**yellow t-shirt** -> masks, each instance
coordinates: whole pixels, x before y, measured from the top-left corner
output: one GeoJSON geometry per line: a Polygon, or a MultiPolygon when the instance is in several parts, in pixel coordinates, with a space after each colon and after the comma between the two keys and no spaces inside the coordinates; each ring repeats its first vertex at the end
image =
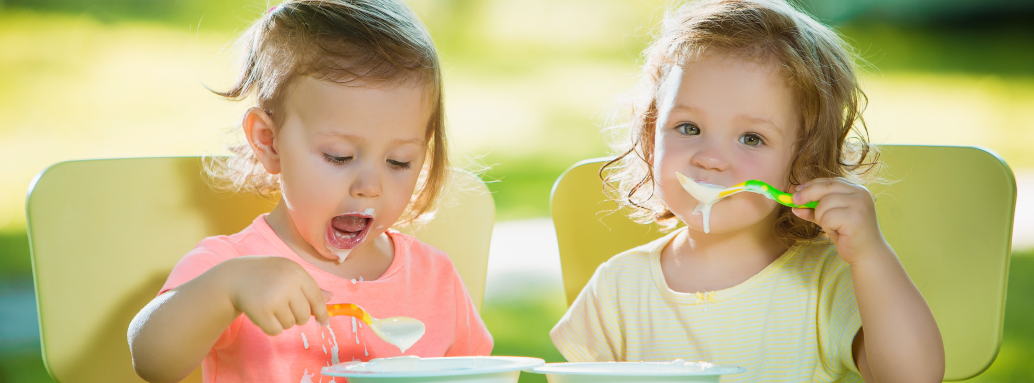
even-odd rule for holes
{"type": "Polygon", "coordinates": [[[844,262],[827,238],[795,245],[756,275],[734,287],[711,292],[691,294],[675,292],[667,286],[660,264],[660,251],[677,235],[677,231],[650,243],[619,254],[600,266],[566,314],[551,332],[552,341],[569,362],[610,361],[669,361],[678,358],[689,361],[704,361],[746,368],[745,373],[722,376],[722,382],[863,382],[853,362],[851,344],[861,325],[853,290],[850,266],[844,262]]]}

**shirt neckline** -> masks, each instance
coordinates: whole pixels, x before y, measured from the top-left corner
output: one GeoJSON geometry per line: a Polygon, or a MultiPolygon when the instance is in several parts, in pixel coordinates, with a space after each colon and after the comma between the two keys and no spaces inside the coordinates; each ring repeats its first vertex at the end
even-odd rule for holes
{"type": "Polygon", "coordinates": [[[666,296],[678,303],[690,304],[711,303],[717,303],[747,291],[766,277],[781,267],[790,259],[799,252],[801,246],[799,243],[792,246],[762,270],[739,284],[724,289],[705,292],[691,293],[685,293],[674,291],[667,285],[660,262],[660,256],[663,248],[673,240],[681,232],[689,228],[683,226],[680,230],[676,230],[656,242],[654,247],[650,249],[649,258],[651,274],[659,290],[666,296]]]}
{"type": "MultiPolygon", "coordinates": [[[[303,259],[286,244],[272,229],[265,219],[268,213],[265,213],[258,216],[253,222],[253,226],[256,230],[268,243],[285,257],[297,263],[311,273],[320,275],[340,282],[351,281],[320,269],[309,262],[303,259]]],[[[402,267],[404,255],[408,252],[400,250],[403,245],[401,242],[400,233],[391,229],[385,231],[393,243],[394,251],[392,262],[382,275],[378,278],[374,280],[364,280],[361,282],[381,282],[386,280],[396,273],[402,267]]]]}

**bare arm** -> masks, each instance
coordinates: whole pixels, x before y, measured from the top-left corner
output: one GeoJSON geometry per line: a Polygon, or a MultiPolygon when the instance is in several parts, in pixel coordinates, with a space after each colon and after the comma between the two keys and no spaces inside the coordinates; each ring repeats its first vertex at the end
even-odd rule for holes
{"type": "Polygon", "coordinates": [[[293,325],[306,323],[314,314],[320,323],[327,323],[328,315],[324,303],[329,297],[319,289],[315,282],[298,264],[281,257],[240,257],[223,262],[190,281],[154,299],[138,313],[130,324],[128,336],[134,367],[138,375],[150,382],[177,382],[184,378],[198,366],[222,333],[242,313],[269,335],[276,335],[293,325]]]}
{"type": "Polygon", "coordinates": [[[945,365],[942,339],[934,318],[925,300],[910,279],[889,246],[880,254],[865,258],[864,262],[852,263],[852,273],[856,299],[865,331],[858,334],[860,345],[855,354],[860,372],[864,367],[870,374],[871,380],[867,378],[866,382],[942,382],[945,365]]]}
{"type": "Polygon", "coordinates": [[[795,203],[801,204],[810,201],[819,201],[815,210],[795,208],[794,213],[802,218],[819,224],[835,244],[840,255],[851,266],[854,291],[864,331],[859,330],[852,348],[857,367],[867,382],[942,382],[945,367],[943,343],[936,322],[925,300],[910,279],[893,251],[882,236],[877,222],[874,201],[867,189],[843,179],[826,179],[810,180],[799,186],[794,197],[795,203]]]}
{"type": "Polygon", "coordinates": [[[241,313],[232,304],[227,291],[218,274],[220,264],[196,278],[155,298],[136,315],[129,328],[128,339],[136,373],[149,382],[175,382],[183,379],[200,364],[219,336],[241,313]]]}

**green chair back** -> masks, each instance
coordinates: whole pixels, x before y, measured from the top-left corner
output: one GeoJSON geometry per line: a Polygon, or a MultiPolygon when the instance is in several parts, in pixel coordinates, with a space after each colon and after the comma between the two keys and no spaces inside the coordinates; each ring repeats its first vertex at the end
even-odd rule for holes
{"type": "MultiPolygon", "coordinates": [[[[73,161],[56,164],[41,173],[32,184],[27,202],[27,219],[40,324],[43,359],[51,376],[58,382],[142,382],[133,369],[126,337],[127,328],[134,315],[156,295],[175,263],[204,237],[235,233],[248,226],[257,215],[271,210],[277,201],[249,195],[214,192],[203,180],[200,157],[176,157],[73,161]]],[[[489,245],[495,210],[493,201],[485,185],[471,173],[454,170],[436,218],[422,227],[408,229],[410,234],[449,253],[476,306],[480,307],[483,294],[489,245]]],[[[184,381],[200,382],[200,368],[184,381]]]]}
{"type": "MultiPolygon", "coordinates": [[[[946,380],[964,380],[980,374],[994,361],[1001,344],[1016,188],[1012,171],[996,154],[980,148],[962,147],[886,145],[880,147],[882,160],[887,166],[884,177],[890,182],[870,187],[875,196],[879,222],[884,235],[896,252],[909,275],[929,304],[943,337],[946,356],[946,380]]],[[[613,212],[618,206],[604,196],[599,171],[609,158],[581,161],[566,171],[555,183],[551,199],[551,212],[557,235],[567,302],[571,304],[600,264],[619,252],[644,244],[663,235],[656,226],[639,225],[629,220],[623,211],[613,212]]]]}

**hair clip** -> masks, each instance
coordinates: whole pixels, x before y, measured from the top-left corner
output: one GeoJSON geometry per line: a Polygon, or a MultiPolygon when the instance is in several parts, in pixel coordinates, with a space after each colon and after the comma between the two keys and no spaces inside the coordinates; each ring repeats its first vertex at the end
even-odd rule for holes
{"type": "Polygon", "coordinates": [[[273,13],[276,9],[284,5],[282,4],[278,5],[273,7],[271,7],[267,10],[267,14],[273,13]]]}

